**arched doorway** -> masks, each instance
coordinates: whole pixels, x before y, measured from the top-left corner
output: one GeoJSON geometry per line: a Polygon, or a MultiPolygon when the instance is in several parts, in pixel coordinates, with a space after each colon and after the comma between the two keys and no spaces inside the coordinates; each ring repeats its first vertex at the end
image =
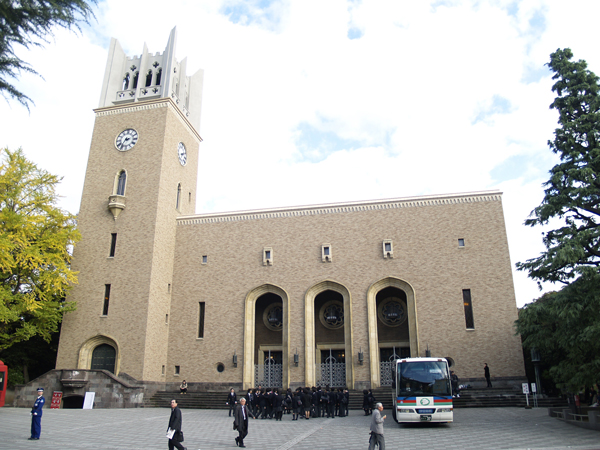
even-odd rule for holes
{"type": "Polygon", "coordinates": [[[82,346],[79,351],[78,368],[84,369],[108,370],[117,376],[119,372],[120,362],[120,357],[119,346],[115,340],[107,336],[98,335],[87,340],[82,346]]]}
{"type": "Polygon", "coordinates": [[[261,363],[264,367],[267,357],[269,360],[266,365],[274,364],[281,359],[281,387],[285,388],[289,387],[289,322],[289,297],[286,291],[279,287],[271,284],[265,284],[254,289],[247,294],[245,302],[243,373],[243,389],[254,387],[256,380],[256,365],[261,363]],[[276,328],[276,323],[279,319],[279,313],[281,320],[281,331],[271,330],[266,327],[265,322],[270,323],[276,328]],[[268,333],[262,335],[261,326],[267,328],[268,333]],[[275,360],[275,352],[280,352],[275,360]],[[280,313],[276,308],[280,305],[280,313]],[[262,315],[256,312],[262,310],[262,315]]]}
{"type": "Polygon", "coordinates": [[[106,370],[114,374],[115,366],[116,355],[116,351],[114,347],[108,344],[102,344],[94,348],[92,355],[91,365],[90,369],[95,370],[106,370]]]}
{"type": "Polygon", "coordinates": [[[254,386],[261,385],[267,387],[283,387],[283,353],[282,342],[283,320],[283,304],[282,299],[279,295],[269,292],[259,297],[255,303],[255,346],[254,351],[255,363],[254,386]]]}
{"type": "Polygon", "coordinates": [[[414,290],[411,285],[402,280],[393,277],[389,277],[372,284],[367,293],[367,307],[368,315],[371,386],[375,388],[380,386],[391,385],[391,361],[399,357],[419,356],[416,304],[414,290]]]}
{"type": "Polygon", "coordinates": [[[307,386],[326,385],[354,389],[354,379],[351,308],[351,298],[348,289],[341,284],[331,281],[323,281],[310,288],[307,292],[305,300],[305,313],[306,327],[305,350],[306,359],[305,374],[305,383],[307,386]]]}

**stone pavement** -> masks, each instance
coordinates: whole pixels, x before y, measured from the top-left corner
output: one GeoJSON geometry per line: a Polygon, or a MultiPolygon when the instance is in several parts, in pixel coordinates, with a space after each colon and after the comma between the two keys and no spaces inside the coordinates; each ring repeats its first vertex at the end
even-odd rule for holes
{"type": "MultiPolygon", "coordinates": [[[[548,416],[546,409],[505,408],[466,408],[455,410],[454,424],[420,424],[399,426],[393,421],[389,410],[383,411],[387,416],[385,427],[386,448],[391,449],[574,449],[585,450],[600,449],[600,433],[572,426],[548,416]]],[[[84,449],[104,450],[123,449],[168,449],[167,440],[164,436],[171,411],[167,408],[75,410],[71,409],[45,410],[42,421],[42,433],[40,441],[28,441],[30,429],[29,409],[4,407],[0,411],[0,449],[14,450],[29,449],[57,450],[84,449]]],[[[350,417],[330,419],[291,420],[291,415],[286,415],[281,423],[270,420],[250,420],[249,435],[245,441],[248,448],[280,450],[367,449],[370,417],[365,417],[361,411],[350,411],[350,417]]],[[[235,449],[234,437],[238,435],[232,429],[232,420],[226,410],[182,410],[185,444],[189,450],[235,449]]]]}

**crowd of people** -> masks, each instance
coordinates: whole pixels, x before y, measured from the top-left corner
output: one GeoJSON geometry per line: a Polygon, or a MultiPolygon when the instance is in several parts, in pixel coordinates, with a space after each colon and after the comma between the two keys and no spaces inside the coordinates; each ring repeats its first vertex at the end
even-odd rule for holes
{"type": "MultiPolygon", "coordinates": [[[[252,415],[259,419],[274,419],[281,422],[284,414],[291,415],[293,420],[327,417],[326,418],[344,417],[348,415],[349,393],[348,389],[324,387],[298,387],[295,391],[291,389],[265,388],[258,386],[258,388],[248,389],[246,394],[242,398],[246,399],[246,404],[252,415]]],[[[366,416],[372,413],[376,401],[371,390],[364,390],[363,408],[366,416]]],[[[232,388],[227,396],[226,403],[230,409],[230,413],[237,403],[237,395],[232,388]]]]}

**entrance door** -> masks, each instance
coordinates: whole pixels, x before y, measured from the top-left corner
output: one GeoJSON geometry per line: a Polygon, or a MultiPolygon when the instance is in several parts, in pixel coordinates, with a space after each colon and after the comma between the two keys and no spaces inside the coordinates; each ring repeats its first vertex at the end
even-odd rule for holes
{"type": "Polygon", "coordinates": [[[392,370],[394,365],[394,361],[397,359],[410,357],[410,347],[393,347],[389,348],[380,348],[380,386],[392,386],[392,370]]]}
{"type": "Polygon", "coordinates": [[[283,387],[282,379],[283,369],[282,359],[283,357],[282,351],[269,351],[264,353],[265,357],[263,363],[255,365],[255,386],[261,385],[267,387],[283,387]]]}
{"type": "Polygon", "coordinates": [[[91,365],[91,370],[106,370],[114,374],[115,367],[116,353],[115,349],[111,345],[105,344],[101,344],[93,350],[91,365]]]}
{"type": "Polygon", "coordinates": [[[317,385],[321,386],[338,387],[346,387],[346,375],[345,352],[344,350],[321,350],[321,364],[317,365],[317,385]]]}

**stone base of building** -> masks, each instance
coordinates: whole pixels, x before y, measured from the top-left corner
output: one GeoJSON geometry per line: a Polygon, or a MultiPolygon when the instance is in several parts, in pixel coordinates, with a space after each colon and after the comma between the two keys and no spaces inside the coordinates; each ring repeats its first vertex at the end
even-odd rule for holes
{"type": "Polygon", "coordinates": [[[145,397],[151,397],[157,391],[165,389],[165,382],[140,382],[124,373],[119,374],[119,378],[107,370],[57,369],[50,371],[26,384],[15,386],[15,396],[12,404],[16,407],[31,407],[37,395],[37,387],[43,387],[48,408],[54,392],[62,392],[62,400],[61,407],[72,408],[82,407],[84,397],[86,392],[95,392],[94,408],[120,408],[141,407],[145,397]]]}

